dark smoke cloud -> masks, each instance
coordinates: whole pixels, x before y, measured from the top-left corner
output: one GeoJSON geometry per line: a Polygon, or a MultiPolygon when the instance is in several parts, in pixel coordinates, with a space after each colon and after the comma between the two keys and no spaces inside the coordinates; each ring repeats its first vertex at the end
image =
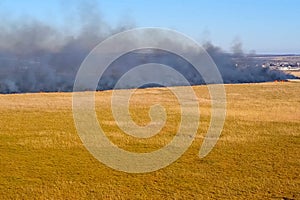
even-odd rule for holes
{"type": "Polygon", "coordinates": [[[205,49],[210,55],[213,59],[217,66],[222,76],[225,83],[244,83],[265,82],[277,80],[284,80],[293,78],[297,78],[292,75],[288,74],[281,71],[272,69],[268,67],[262,67],[261,63],[255,60],[250,56],[244,54],[241,48],[241,43],[239,42],[235,44],[237,45],[233,45],[233,54],[226,53],[220,48],[215,46],[210,43],[204,44],[205,49]]]}
{"type": "Polygon", "coordinates": [[[6,18],[0,13],[2,21],[0,25],[0,93],[38,92],[41,91],[72,91],[73,84],[76,73],[81,63],[94,46],[110,35],[130,28],[130,23],[124,23],[116,28],[108,25],[102,18],[96,1],[83,1],[76,6],[74,11],[67,19],[72,19],[65,22],[66,29],[61,29],[36,19],[29,18],[23,19],[6,18]]]}
{"type": "MultiPolygon", "coordinates": [[[[62,29],[43,22],[37,19],[14,19],[4,18],[0,26],[0,93],[15,93],[49,91],[72,91],[74,79],[77,71],[83,60],[94,46],[112,34],[131,28],[135,25],[129,20],[127,23],[126,20],[118,27],[112,27],[105,22],[99,13],[99,8],[92,0],[87,3],[80,3],[71,18],[76,19],[71,22],[66,21],[65,25],[66,29],[62,29]]],[[[251,60],[247,60],[248,66],[238,67],[235,64],[235,58],[249,59],[242,51],[242,44],[238,41],[232,46],[233,54],[226,53],[219,48],[207,42],[204,46],[216,63],[220,71],[225,83],[258,82],[287,79],[292,77],[281,72],[258,66],[251,60]]],[[[168,65],[174,68],[184,75],[192,84],[203,84],[204,82],[200,75],[183,59],[177,57],[171,53],[160,51],[153,51],[150,53],[140,52],[136,51],[123,56],[112,64],[109,69],[105,72],[104,77],[100,80],[98,89],[108,89],[112,88],[120,77],[128,70],[137,65],[152,62],[160,63],[168,65]]],[[[182,83],[173,80],[168,83],[170,85],[179,85],[182,83]]],[[[134,85],[124,85],[124,88],[129,87],[134,87],[134,85]]],[[[163,73],[160,78],[164,79],[163,73]]]]}

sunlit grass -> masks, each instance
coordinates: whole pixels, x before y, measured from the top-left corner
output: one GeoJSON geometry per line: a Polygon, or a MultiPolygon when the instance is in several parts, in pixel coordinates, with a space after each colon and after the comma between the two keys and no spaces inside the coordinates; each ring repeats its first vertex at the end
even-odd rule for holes
{"type": "MultiPolygon", "coordinates": [[[[203,86],[194,87],[200,103],[201,119],[197,135],[189,150],[176,162],[165,168],[152,173],[140,174],[129,174],[113,170],[100,163],[85,149],[76,132],[72,114],[72,93],[51,93],[0,95],[0,199],[7,199],[121,199],[145,198],[154,199],[206,199],[210,198],[229,199],[280,199],[285,198],[300,199],[300,97],[300,83],[265,83],[263,84],[250,84],[226,85],[227,99],[227,117],[222,135],[213,151],[203,159],[198,158],[199,149],[209,125],[210,119],[210,102],[207,88],[203,86]]],[[[144,126],[150,122],[149,109],[151,105],[159,103],[165,107],[168,119],[160,133],[149,139],[138,139],[124,134],[118,127],[112,116],[110,109],[110,103],[111,91],[97,92],[96,97],[96,108],[100,124],[106,132],[108,137],[117,145],[129,151],[138,152],[150,152],[160,148],[172,140],[177,131],[180,118],[180,106],[172,93],[165,88],[140,89],[135,92],[130,101],[130,112],[133,119],[138,125],[144,126]]]]}

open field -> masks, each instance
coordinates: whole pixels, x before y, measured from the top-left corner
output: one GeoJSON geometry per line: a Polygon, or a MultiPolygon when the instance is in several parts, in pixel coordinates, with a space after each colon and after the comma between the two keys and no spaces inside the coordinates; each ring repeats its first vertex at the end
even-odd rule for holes
{"type": "MultiPolygon", "coordinates": [[[[156,199],[300,199],[300,83],[276,83],[246,84],[226,85],[227,97],[227,117],[222,135],[216,146],[208,156],[202,159],[197,156],[210,120],[210,104],[208,92],[206,86],[195,86],[194,88],[199,98],[201,114],[201,121],[197,136],[191,146],[179,160],[165,168],[151,173],[141,174],[129,174],[108,168],[93,157],[85,148],[76,132],[72,114],[72,93],[47,93],[0,95],[0,199],[156,199]]],[[[148,113],[150,105],[159,102],[164,106],[167,112],[168,119],[165,126],[159,134],[149,139],[137,139],[123,134],[116,125],[110,111],[110,99],[111,91],[97,92],[96,97],[96,105],[98,117],[109,138],[117,145],[127,150],[137,152],[148,152],[163,147],[175,134],[180,118],[179,111],[180,107],[174,96],[166,89],[158,88],[137,90],[132,97],[130,107],[131,115],[138,125],[146,125],[150,120],[148,113]]]]}
{"type": "Polygon", "coordinates": [[[300,79],[300,71],[291,71],[290,73],[295,76],[299,77],[300,79]]]}

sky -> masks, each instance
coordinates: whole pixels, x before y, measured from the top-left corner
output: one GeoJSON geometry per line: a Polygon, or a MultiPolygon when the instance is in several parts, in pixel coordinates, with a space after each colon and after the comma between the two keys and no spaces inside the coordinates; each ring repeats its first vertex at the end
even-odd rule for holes
{"type": "MultiPolygon", "coordinates": [[[[181,32],[200,42],[209,41],[229,52],[234,41],[241,41],[245,52],[255,51],[257,53],[281,54],[282,53],[300,53],[300,0],[194,0],[118,0],[94,0],[98,2],[99,10],[105,21],[113,26],[117,26],[123,23],[128,23],[133,24],[137,27],[157,27],[170,28],[181,32]]],[[[75,4],[79,4],[74,0],[0,0],[0,14],[3,22],[5,16],[20,17],[32,17],[51,24],[61,25],[62,21],[66,19],[66,12],[73,9],[75,4]]]]}

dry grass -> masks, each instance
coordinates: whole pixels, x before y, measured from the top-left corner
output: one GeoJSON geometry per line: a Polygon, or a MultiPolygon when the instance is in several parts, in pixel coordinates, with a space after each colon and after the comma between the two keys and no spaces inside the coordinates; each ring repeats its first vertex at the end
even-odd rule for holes
{"type": "Polygon", "coordinates": [[[289,73],[294,74],[292,75],[296,76],[300,78],[300,71],[293,71],[289,73]]]}
{"type": "MultiPolygon", "coordinates": [[[[150,199],[281,199],[285,198],[294,199],[300,199],[300,102],[299,97],[300,83],[266,83],[257,84],[226,85],[227,97],[227,118],[222,135],[213,151],[203,159],[199,159],[198,152],[209,124],[210,114],[210,104],[208,90],[203,86],[194,87],[201,106],[201,123],[195,140],[187,152],[178,160],[170,166],[152,173],[142,174],[128,174],[110,169],[93,158],[83,145],[76,132],[72,116],[72,93],[52,93],[4,95],[0,95],[0,155],[1,159],[0,184],[0,199],[150,199]]],[[[96,105],[98,117],[103,128],[114,143],[127,150],[138,152],[147,152],[160,148],[172,139],[180,121],[179,105],[174,96],[166,89],[138,89],[131,99],[130,111],[133,118],[138,125],[145,125],[150,122],[148,112],[151,105],[159,102],[165,107],[168,119],[164,127],[158,135],[148,139],[137,139],[123,134],[114,121],[110,109],[110,101],[111,91],[101,92],[96,93],[96,105]]]]}

